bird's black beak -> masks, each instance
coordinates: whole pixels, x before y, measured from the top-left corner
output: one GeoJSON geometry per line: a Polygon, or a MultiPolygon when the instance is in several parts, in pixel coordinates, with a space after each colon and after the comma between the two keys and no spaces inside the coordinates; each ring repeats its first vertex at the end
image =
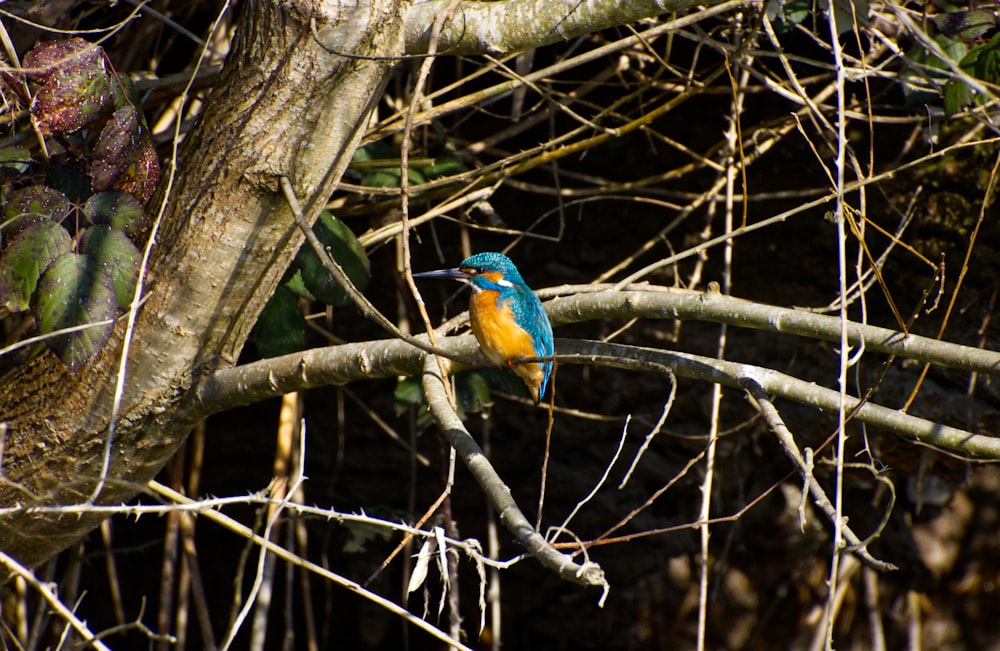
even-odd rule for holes
{"type": "Polygon", "coordinates": [[[426,278],[447,279],[451,279],[459,281],[465,281],[472,277],[473,274],[466,272],[459,268],[452,269],[446,269],[412,274],[414,278],[426,278]]]}

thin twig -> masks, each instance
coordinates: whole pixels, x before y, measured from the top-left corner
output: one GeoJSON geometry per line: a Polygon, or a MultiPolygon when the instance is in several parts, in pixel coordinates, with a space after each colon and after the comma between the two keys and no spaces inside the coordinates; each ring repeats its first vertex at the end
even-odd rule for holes
{"type": "Polygon", "coordinates": [[[84,641],[100,651],[111,651],[106,645],[97,638],[84,621],[80,619],[63,603],[52,584],[42,582],[37,579],[32,571],[22,565],[6,553],[0,551],[0,563],[12,574],[20,577],[29,585],[36,590],[46,603],[80,635],[84,641]]]}
{"type": "MultiPolygon", "coordinates": [[[[281,186],[286,200],[292,212],[297,225],[305,236],[307,242],[316,254],[324,268],[337,282],[366,318],[371,320],[397,338],[423,351],[445,357],[453,353],[429,344],[421,339],[404,333],[382,314],[356,287],[336,260],[332,258],[307,222],[288,178],[281,177],[281,186]]],[[[476,363],[467,357],[456,360],[468,363],[476,363]]]]}
{"type": "MultiPolygon", "coordinates": [[[[201,516],[219,524],[261,548],[260,552],[272,553],[285,561],[304,568],[325,579],[361,596],[436,638],[463,651],[472,651],[468,646],[452,638],[431,624],[413,615],[393,602],[366,589],[357,583],[317,565],[253,532],[251,528],[214,509],[200,510],[201,516]]],[[[180,505],[194,506],[197,502],[155,481],[151,481],[148,488],[180,505]]]]}

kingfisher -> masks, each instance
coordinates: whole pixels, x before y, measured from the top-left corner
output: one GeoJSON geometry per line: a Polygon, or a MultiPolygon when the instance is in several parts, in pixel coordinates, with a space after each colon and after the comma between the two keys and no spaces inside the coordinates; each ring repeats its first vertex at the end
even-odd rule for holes
{"type": "Polygon", "coordinates": [[[537,295],[526,284],[513,262],[505,255],[495,252],[483,252],[467,258],[456,268],[413,274],[415,278],[449,278],[468,284],[472,289],[469,306],[471,328],[485,355],[495,364],[508,367],[525,383],[536,406],[544,396],[553,365],[554,344],[551,324],[537,295]],[[514,364],[519,358],[551,358],[543,362],[514,364]]]}

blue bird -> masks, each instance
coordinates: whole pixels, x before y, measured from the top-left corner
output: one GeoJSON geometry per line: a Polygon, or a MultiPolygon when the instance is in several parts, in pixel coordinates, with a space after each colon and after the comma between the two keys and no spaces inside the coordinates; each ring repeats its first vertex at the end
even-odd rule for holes
{"type": "Polygon", "coordinates": [[[513,262],[505,255],[494,252],[485,252],[471,256],[460,263],[458,268],[413,274],[415,278],[449,278],[466,283],[472,288],[469,309],[472,330],[485,355],[495,364],[508,367],[524,381],[536,405],[544,396],[553,365],[553,361],[513,364],[518,358],[552,357],[554,353],[553,333],[550,322],[537,295],[527,286],[513,262]]]}

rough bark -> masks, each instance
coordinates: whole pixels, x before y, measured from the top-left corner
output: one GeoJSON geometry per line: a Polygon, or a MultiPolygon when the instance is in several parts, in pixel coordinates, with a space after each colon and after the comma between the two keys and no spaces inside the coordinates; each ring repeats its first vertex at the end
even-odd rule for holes
{"type": "MultiPolygon", "coordinates": [[[[373,103],[380,95],[391,65],[385,58],[401,53],[403,0],[372,0],[355,7],[331,0],[300,0],[285,2],[248,2],[225,70],[199,123],[185,139],[149,270],[149,298],[139,314],[130,352],[124,398],[114,437],[108,484],[99,501],[118,502],[137,492],[173,455],[191,427],[190,417],[179,417],[194,385],[204,373],[234,361],[260,311],[302,241],[278,188],[278,178],[288,176],[313,219],[349,161],[373,103]],[[339,57],[320,46],[309,31],[313,17],[323,42],[336,52],[377,56],[373,59],[339,57]]],[[[102,355],[73,374],[48,352],[37,357],[0,382],[0,423],[6,423],[0,506],[84,502],[97,484],[103,458],[124,327],[120,324],[102,355]]],[[[75,542],[101,518],[45,515],[11,508],[0,517],[0,548],[30,566],[75,542]]],[[[151,206],[163,201],[167,185],[164,181],[151,206]]]]}

